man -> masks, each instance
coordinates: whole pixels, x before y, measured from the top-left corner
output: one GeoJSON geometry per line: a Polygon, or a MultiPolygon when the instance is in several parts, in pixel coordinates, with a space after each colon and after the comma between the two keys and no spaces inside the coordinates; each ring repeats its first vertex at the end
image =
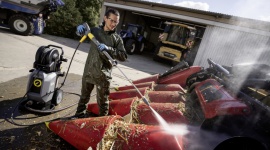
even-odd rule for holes
{"type": "MultiPolygon", "coordinates": [[[[75,116],[81,118],[85,117],[86,104],[90,101],[90,95],[95,85],[96,85],[97,95],[97,101],[99,108],[99,116],[103,116],[108,115],[109,103],[108,97],[111,77],[112,66],[107,57],[103,54],[102,50],[108,52],[112,57],[112,58],[116,59],[120,61],[125,61],[127,58],[126,52],[121,38],[115,31],[116,26],[119,22],[120,15],[118,11],[114,9],[109,9],[105,14],[103,23],[100,27],[91,28],[91,32],[95,37],[101,44],[97,46],[91,41],[91,45],[86,62],[82,79],[82,84],[81,95],[75,116]]],[[[80,24],[77,28],[77,32],[84,35],[85,28],[80,24]]]]}

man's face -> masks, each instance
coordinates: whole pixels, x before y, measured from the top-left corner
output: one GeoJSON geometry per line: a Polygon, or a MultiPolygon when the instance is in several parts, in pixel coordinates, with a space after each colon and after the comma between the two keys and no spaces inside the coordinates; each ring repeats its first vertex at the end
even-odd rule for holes
{"type": "Polygon", "coordinates": [[[119,22],[119,16],[113,15],[115,14],[110,14],[109,17],[104,16],[105,25],[104,29],[106,30],[104,31],[111,31],[115,30],[115,29],[119,22]]]}

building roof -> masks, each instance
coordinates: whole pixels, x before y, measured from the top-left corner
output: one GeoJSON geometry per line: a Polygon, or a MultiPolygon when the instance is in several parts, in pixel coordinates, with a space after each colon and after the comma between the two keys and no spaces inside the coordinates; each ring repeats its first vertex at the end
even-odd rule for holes
{"type": "MultiPolygon", "coordinates": [[[[206,25],[213,25],[221,23],[222,24],[226,24],[233,25],[241,27],[253,29],[270,32],[270,22],[263,21],[259,20],[245,18],[226,14],[201,10],[172,5],[141,0],[104,0],[104,3],[112,3],[116,5],[121,5],[123,9],[124,8],[130,8],[134,9],[131,11],[149,10],[149,12],[160,12],[153,15],[155,15],[169,17],[180,15],[185,18],[186,19],[191,18],[195,18],[192,20],[199,24],[206,25]],[[138,7],[138,10],[133,8],[138,7]],[[164,13],[159,13],[162,12],[164,13]]],[[[148,12],[144,11],[144,14],[148,12]]],[[[131,9],[126,9],[129,10],[131,9]]]]}
{"type": "Polygon", "coordinates": [[[174,9],[182,10],[187,12],[191,12],[195,13],[200,14],[208,15],[220,18],[227,18],[225,19],[237,18],[238,20],[241,19],[256,21],[258,21],[267,22],[265,21],[259,20],[247,18],[237,16],[226,14],[221,13],[217,12],[206,11],[204,10],[196,9],[185,7],[173,5],[166,4],[162,3],[152,2],[145,0],[125,0],[127,1],[136,2],[144,4],[160,6],[160,7],[164,7],[174,9]]]}

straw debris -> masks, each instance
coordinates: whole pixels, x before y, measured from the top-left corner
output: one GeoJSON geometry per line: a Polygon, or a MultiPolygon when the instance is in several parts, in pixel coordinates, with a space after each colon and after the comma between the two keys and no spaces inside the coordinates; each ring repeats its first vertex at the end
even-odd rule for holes
{"type": "Polygon", "coordinates": [[[114,123],[109,126],[104,135],[104,136],[100,142],[98,143],[97,148],[99,150],[105,150],[116,149],[120,149],[113,146],[116,146],[114,145],[116,141],[124,141],[127,145],[128,143],[128,137],[130,134],[129,128],[127,123],[126,123],[122,121],[116,120],[114,123]]]}
{"type": "Polygon", "coordinates": [[[131,113],[130,111],[131,115],[131,122],[136,123],[140,123],[138,115],[136,109],[137,111],[137,107],[141,102],[142,104],[142,100],[139,100],[135,101],[131,107],[131,113]]]}

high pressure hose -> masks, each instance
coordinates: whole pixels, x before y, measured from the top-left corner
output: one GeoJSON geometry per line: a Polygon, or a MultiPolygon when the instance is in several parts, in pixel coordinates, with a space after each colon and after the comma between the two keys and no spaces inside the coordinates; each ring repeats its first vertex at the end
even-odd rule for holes
{"type": "Polygon", "coordinates": [[[61,85],[58,89],[62,88],[62,87],[64,84],[70,69],[72,62],[77,50],[78,50],[79,47],[81,43],[80,41],[76,48],[74,52],[68,67],[66,75],[61,85]]]}

